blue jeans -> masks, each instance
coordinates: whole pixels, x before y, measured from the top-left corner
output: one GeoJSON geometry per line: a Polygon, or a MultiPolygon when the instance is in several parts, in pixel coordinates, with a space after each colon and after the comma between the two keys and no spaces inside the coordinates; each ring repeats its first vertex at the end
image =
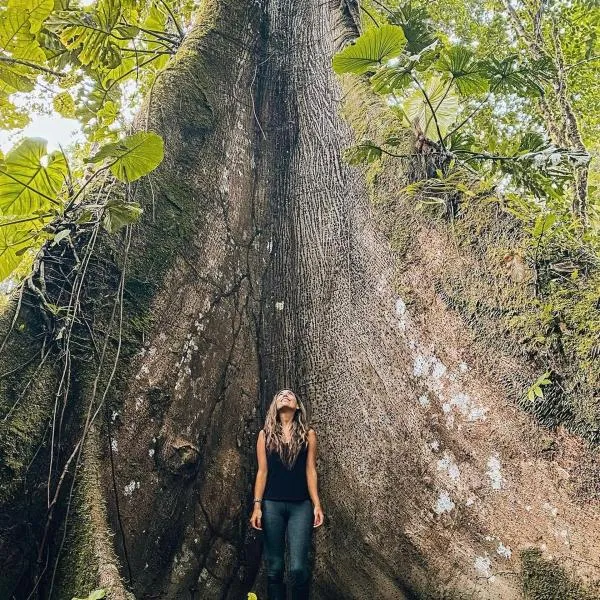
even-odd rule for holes
{"type": "Polygon", "coordinates": [[[313,527],[313,506],[310,498],[303,501],[281,501],[264,499],[262,505],[262,524],[264,536],[264,545],[267,562],[267,574],[269,586],[269,600],[285,600],[285,588],[283,587],[285,540],[286,527],[287,527],[289,556],[289,568],[288,579],[291,584],[292,600],[308,600],[308,590],[310,581],[309,558],[309,552],[313,527]]]}

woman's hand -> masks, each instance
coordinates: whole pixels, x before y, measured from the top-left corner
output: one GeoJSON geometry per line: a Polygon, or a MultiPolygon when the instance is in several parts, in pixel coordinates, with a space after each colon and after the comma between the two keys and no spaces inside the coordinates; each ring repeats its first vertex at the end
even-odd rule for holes
{"type": "Polygon", "coordinates": [[[251,524],[253,528],[257,529],[262,530],[261,522],[262,512],[262,511],[258,505],[254,507],[254,509],[250,519],[250,524],[251,524]]]}
{"type": "Polygon", "coordinates": [[[320,505],[314,507],[314,522],[313,527],[317,527],[321,525],[323,523],[324,519],[324,515],[320,505]]]}

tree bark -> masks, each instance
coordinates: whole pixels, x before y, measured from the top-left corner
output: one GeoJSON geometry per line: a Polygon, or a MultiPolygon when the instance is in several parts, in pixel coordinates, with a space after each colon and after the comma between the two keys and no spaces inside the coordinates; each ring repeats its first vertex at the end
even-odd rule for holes
{"type": "MultiPolygon", "coordinates": [[[[80,433],[78,416],[92,403],[101,410],[85,441],[71,522],[81,534],[67,539],[52,594],[47,570],[39,587],[43,597],[85,596],[99,582],[111,587],[114,597],[159,598],[240,599],[252,588],[264,599],[265,581],[247,532],[256,464],[255,446],[265,409],[277,388],[291,386],[308,406],[319,438],[318,483],[327,522],[314,532],[313,599],[346,598],[519,598],[525,571],[518,552],[530,546],[544,551],[537,564],[561,557],[580,577],[597,578],[600,547],[597,504],[582,510],[576,501],[569,463],[585,453],[577,439],[563,433],[568,452],[563,462],[542,460],[536,450],[541,431],[505,398],[489,370],[510,377],[527,366],[492,355],[477,356],[463,322],[436,300],[432,277],[453,244],[434,228],[408,231],[416,239],[412,271],[405,276],[424,303],[413,315],[395,289],[395,259],[370,203],[363,174],[342,162],[341,151],[353,142],[353,131],[338,111],[341,100],[356,84],[333,76],[331,55],[358,32],[355,3],[205,0],[195,26],[170,66],[160,76],[137,121],[137,127],[157,130],[165,139],[166,157],[158,172],[134,192],[145,208],[144,219],[120,245],[105,236],[96,252],[110,263],[87,292],[95,330],[108,335],[108,360],[72,361],[69,402],[73,426],[62,442],[73,447],[80,433]],[[93,304],[99,289],[117,298],[117,328],[109,333],[107,308],[93,304]],[[93,386],[95,372],[106,385],[117,353],[121,361],[105,399],[93,386]]],[[[30,481],[3,497],[1,550],[8,549],[27,528],[21,507],[27,501],[40,512],[28,536],[40,540],[44,499],[33,495],[30,481]]],[[[40,406],[20,462],[9,472],[4,451],[2,478],[20,478],[52,411],[55,370],[51,365],[46,389],[26,393],[19,407],[40,406]]],[[[25,597],[35,561],[35,546],[12,551],[2,573],[4,590],[25,597]]],[[[28,355],[42,337],[33,334],[26,341],[11,333],[11,354],[28,355]]],[[[44,482],[46,447],[35,461],[37,482],[44,482]]],[[[45,557],[52,566],[62,533],[58,529],[45,557]]],[[[40,317],[32,307],[22,318],[40,328],[40,317]]],[[[14,413],[5,426],[6,440],[14,440],[14,413]]],[[[26,381],[20,372],[11,386],[26,381]]]]}

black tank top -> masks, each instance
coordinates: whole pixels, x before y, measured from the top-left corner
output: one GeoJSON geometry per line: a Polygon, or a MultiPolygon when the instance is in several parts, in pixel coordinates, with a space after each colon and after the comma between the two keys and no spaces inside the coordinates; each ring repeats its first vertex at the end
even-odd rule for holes
{"type": "Polygon", "coordinates": [[[299,501],[310,499],[306,477],[307,445],[305,444],[300,451],[295,463],[291,470],[282,462],[279,453],[275,451],[267,452],[267,457],[268,469],[266,487],[263,495],[263,499],[272,500],[299,501]]]}

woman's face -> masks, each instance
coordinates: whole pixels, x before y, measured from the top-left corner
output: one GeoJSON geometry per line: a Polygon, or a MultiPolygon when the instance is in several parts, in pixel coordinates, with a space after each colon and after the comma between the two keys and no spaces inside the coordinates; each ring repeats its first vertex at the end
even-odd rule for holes
{"type": "Polygon", "coordinates": [[[277,395],[276,400],[276,406],[278,411],[283,408],[287,407],[295,410],[298,408],[298,404],[297,399],[294,393],[291,390],[285,389],[280,391],[277,395]]]}

